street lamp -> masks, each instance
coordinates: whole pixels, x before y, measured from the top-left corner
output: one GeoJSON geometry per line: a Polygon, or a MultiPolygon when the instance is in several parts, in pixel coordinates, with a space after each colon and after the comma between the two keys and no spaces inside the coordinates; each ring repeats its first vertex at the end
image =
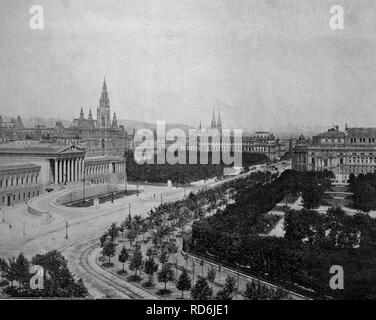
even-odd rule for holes
{"type": "Polygon", "coordinates": [[[68,229],[69,225],[67,220],[66,223],[66,234],[65,239],[68,239],[68,229]]]}
{"type": "Polygon", "coordinates": [[[83,176],[83,180],[82,178],[83,184],[83,203],[85,203],[85,189],[86,175],[86,171],[84,168],[83,176]]]}

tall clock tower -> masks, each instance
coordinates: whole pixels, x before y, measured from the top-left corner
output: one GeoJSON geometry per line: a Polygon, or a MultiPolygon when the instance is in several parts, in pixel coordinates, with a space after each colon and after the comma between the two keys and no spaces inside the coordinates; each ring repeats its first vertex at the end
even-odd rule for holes
{"type": "Polygon", "coordinates": [[[110,128],[111,126],[110,111],[110,101],[108,95],[106,81],[104,78],[101,95],[99,102],[99,106],[97,108],[97,127],[100,128],[110,128]]]}

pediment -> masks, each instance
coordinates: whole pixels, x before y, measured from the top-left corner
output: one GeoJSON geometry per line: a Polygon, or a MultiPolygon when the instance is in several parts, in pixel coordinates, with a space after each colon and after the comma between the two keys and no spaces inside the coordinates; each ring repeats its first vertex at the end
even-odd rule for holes
{"type": "Polygon", "coordinates": [[[76,146],[75,145],[71,145],[66,147],[65,147],[59,150],[58,153],[61,154],[67,154],[76,153],[74,152],[80,153],[84,152],[84,149],[76,146]]]}

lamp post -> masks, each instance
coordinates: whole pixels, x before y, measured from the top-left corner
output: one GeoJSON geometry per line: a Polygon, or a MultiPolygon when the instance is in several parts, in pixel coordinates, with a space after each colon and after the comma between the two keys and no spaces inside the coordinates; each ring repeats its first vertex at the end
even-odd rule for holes
{"type": "Polygon", "coordinates": [[[5,223],[5,217],[4,214],[5,216],[5,211],[3,207],[2,209],[2,223],[5,223]]]}
{"type": "Polygon", "coordinates": [[[163,196],[162,192],[160,196],[161,200],[161,206],[163,203],[163,196]]]}
{"type": "Polygon", "coordinates": [[[68,239],[68,229],[69,225],[67,220],[66,223],[66,234],[65,239],[68,239]]]}
{"type": "Polygon", "coordinates": [[[85,189],[86,175],[86,171],[84,168],[83,176],[83,180],[82,178],[83,184],[83,203],[85,203],[85,189]]]}

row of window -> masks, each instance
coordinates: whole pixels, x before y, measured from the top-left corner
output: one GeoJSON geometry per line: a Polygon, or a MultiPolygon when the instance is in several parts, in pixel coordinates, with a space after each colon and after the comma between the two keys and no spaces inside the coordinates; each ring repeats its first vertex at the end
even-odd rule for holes
{"type": "Polygon", "coordinates": [[[109,178],[106,178],[102,179],[92,180],[91,183],[94,184],[109,183],[110,181],[110,179],[109,178]]]}
{"type": "MultiPolygon", "coordinates": [[[[10,196],[13,202],[17,200],[20,201],[20,200],[24,200],[29,199],[36,196],[39,196],[40,193],[38,189],[37,191],[29,192],[21,194],[20,192],[17,196],[17,194],[14,194],[10,196]]],[[[8,201],[8,196],[3,196],[2,199],[2,203],[7,203],[8,201]]]]}
{"type": "Polygon", "coordinates": [[[341,139],[329,139],[325,138],[327,139],[322,139],[326,142],[342,142],[345,140],[341,139]]]}
{"type": "Polygon", "coordinates": [[[371,143],[375,143],[375,138],[350,138],[350,143],[367,143],[365,142],[371,143]]]}
{"type": "Polygon", "coordinates": [[[5,188],[14,186],[18,186],[29,185],[38,183],[38,175],[31,175],[33,176],[19,177],[15,177],[7,178],[3,180],[0,180],[0,188],[5,187],[5,188]]]}

